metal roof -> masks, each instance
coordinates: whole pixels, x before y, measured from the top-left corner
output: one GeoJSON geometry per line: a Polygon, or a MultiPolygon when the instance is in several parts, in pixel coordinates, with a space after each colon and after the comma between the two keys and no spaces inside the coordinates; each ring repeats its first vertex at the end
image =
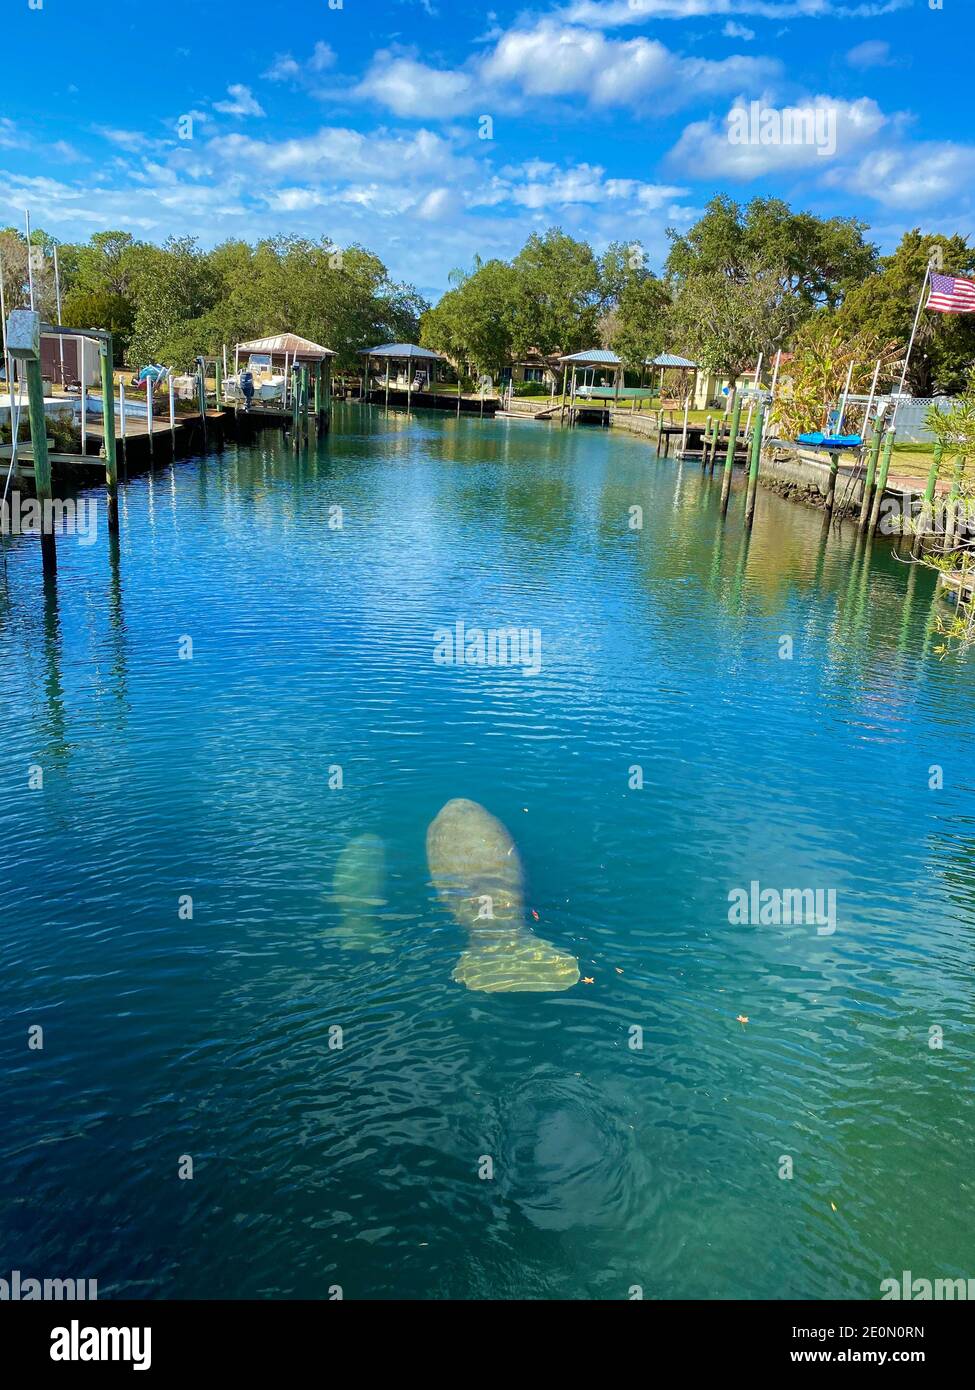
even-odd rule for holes
{"type": "Polygon", "coordinates": [[[333,351],[291,332],[286,332],[280,334],[236,344],[236,350],[240,352],[288,354],[290,356],[307,357],[320,359],[337,355],[333,351]]]}
{"type": "Polygon", "coordinates": [[[360,355],[383,358],[408,359],[441,360],[441,355],[428,349],[411,344],[403,343],[395,343],[360,350],[360,355]]]}
{"type": "Polygon", "coordinates": [[[594,349],[562,357],[560,362],[594,365],[611,365],[616,366],[621,365],[621,359],[615,354],[608,351],[594,349]]]}
{"type": "Polygon", "coordinates": [[[651,361],[648,359],[645,364],[657,367],[691,369],[696,368],[697,364],[687,359],[671,354],[664,353],[651,361]]]}

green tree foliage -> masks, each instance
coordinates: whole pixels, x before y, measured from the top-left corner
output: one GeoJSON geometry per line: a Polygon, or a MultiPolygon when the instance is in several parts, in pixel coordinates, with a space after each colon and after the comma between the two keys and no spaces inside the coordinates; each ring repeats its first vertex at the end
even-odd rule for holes
{"type": "Polygon", "coordinates": [[[498,259],[482,263],[478,261],[470,274],[462,278],[453,273],[454,287],[445,294],[436,306],[424,315],[421,325],[421,343],[443,353],[464,369],[498,371],[509,361],[513,350],[518,302],[518,276],[511,265],[498,259]]]}
{"type": "Polygon", "coordinates": [[[451,271],[451,288],[422,319],[422,343],[445,353],[462,369],[497,371],[514,357],[536,348],[546,354],[577,351],[600,343],[617,351],[637,371],[647,355],[660,349],[664,334],[663,322],[669,298],[667,290],[647,268],[643,249],[614,242],[597,258],[588,245],[573,240],[556,228],[542,235],[534,234],[512,262],[475,260],[472,272],[451,271]]]}
{"type": "Polygon", "coordinates": [[[591,247],[570,237],[559,228],[552,228],[543,234],[532,234],[512,263],[517,277],[518,294],[513,348],[519,355],[534,347],[546,354],[558,351],[568,354],[591,347],[598,341],[598,322],[606,306],[599,265],[591,247]]]}
{"type": "MultiPolygon", "coordinates": [[[[773,412],[774,427],[783,438],[794,439],[801,433],[824,428],[828,408],[840,401],[852,366],[851,394],[868,393],[877,360],[890,364],[897,350],[871,330],[864,329],[848,337],[835,314],[823,311],[806,322],[798,332],[792,361],[783,370],[773,412]]],[[[851,433],[864,427],[863,408],[850,408],[844,423],[844,432],[851,433]]]]}
{"type": "Polygon", "coordinates": [[[122,361],[126,356],[135,320],[140,269],[151,251],[123,230],[95,233],[87,244],[58,248],[64,292],[62,298],[62,320],[67,326],[109,329],[113,334],[116,359],[122,361]]]}
{"type": "Polygon", "coordinates": [[[8,314],[13,309],[24,306],[28,301],[27,245],[24,235],[11,226],[0,230],[0,260],[2,266],[4,298],[8,314]]]}
{"type": "Polygon", "coordinates": [[[685,351],[702,367],[733,380],[764,355],[767,360],[776,350],[786,345],[804,316],[801,297],[782,289],[782,268],[758,263],[744,267],[734,278],[718,271],[698,272],[688,277],[678,288],[672,312],[672,328],[685,351]]]}
{"type": "MultiPolygon", "coordinates": [[[[924,234],[917,228],[907,233],[893,254],[881,260],[878,270],[847,295],[839,314],[846,332],[870,329],[886,340],[895,341],[907,350],[925,271],[933,255],[938,255],[945,273],[969,277],[975,272],[975,252],[961,235],[924,234]]],[[[924,396],[953,392],[964,388],[969,367],[975,358],[975,315],[948,315],[922,311],[906,385],[913,395],[924,396]]]]}
{"type": "Polygon", "coordinates": [[[617,303],[603,321],[603,340],[605,345],[617,353],[630,371],[641,372],[646,361],[651,360],[666,348],[671,325],[671,300],[669,291],[662,281],[646,270],[628,280],[621,289],[617,303]]]}
{"type": "Polygon", "coordinates": [[[864,240],[865,224],[854,219],[838,218],[823,219],[808,213],[795,213],[780,199],[756,198],[744,207],[724,195],[710,200],[704,214],[685,235],[669,230],[671,247],[666,264],[667,275],[678,287],[697,276],[722,275],[735,281],[750,278],[756,266],[776,269],[782,295],[797,297],[807,312],[824,305],[834,309],[854,287],[860,284],[877,267],[877,248],[864,240]]]}
{"type": "Polygon", "coordinates": [[[415,339],[426,303],[412,286],[393,282],[382,260],[358,245],[341,250],[329,242],[283,237],[251,244],[232,239],[205,253],[192,238],[171,238],[161,247],[140,247],[132,291],[133,314],[129,355],[134,364],[157,360],[180,367],[189,366],[196,354],[219,354],[223,345],[291,330],[336,350],[340,368],[358,365],[357,349],[385,340],[415,339]]]}

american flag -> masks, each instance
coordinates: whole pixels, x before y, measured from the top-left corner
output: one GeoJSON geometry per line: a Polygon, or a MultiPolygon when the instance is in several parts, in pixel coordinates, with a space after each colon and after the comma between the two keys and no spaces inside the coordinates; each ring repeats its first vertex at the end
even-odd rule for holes
{"type": "Polygon", "coordinates": [[[975,282],[932,272],[930,277],[931,291],[927,307],[937,312],[953,314],[975,312],[975,282]]]}

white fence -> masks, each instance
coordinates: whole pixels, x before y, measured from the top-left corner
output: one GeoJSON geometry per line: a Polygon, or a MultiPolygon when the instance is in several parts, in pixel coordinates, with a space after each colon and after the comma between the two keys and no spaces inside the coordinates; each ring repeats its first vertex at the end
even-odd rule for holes
{"type": "Polygon", "coordinates": [[[902,443],[932,443],[935,437],[926,424],[927,414],[932,405],[937,405],[944,411],[950,410],[956,403],[955,398],[945,396],[934,398],[927,397],[921,398],[905,397],[900,400],[896,415],[897,442],[902,443]]]}

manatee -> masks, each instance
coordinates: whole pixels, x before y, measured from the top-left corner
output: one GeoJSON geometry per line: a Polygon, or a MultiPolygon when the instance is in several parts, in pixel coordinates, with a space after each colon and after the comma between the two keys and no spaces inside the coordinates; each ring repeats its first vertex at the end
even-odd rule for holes
{"type": "Polygon", "coordinates": [[[505,826],[477,802],[456,798],[445,805],[427,830],[427,856],[431,879],[441,901],[457,922],[469,930],[470,941],[453,972],[453,979],[470,989],[488,992],[542,992],[568,990],[580,980],[577,959],[534,934],[525,923],[523,868],[516,846],[505,826]]]}
{"type": "Polygon", "coordinates": [[[331,898],[340,905],[342,920],[335,933],[342,948],[379,954],[393,951],[384,936],[377,918],[378,911],[386,906],[385,891],[385,851],[383,841],[375,835],[365,834],[348,842],[339,856],[334,875],[331,898]]]}

